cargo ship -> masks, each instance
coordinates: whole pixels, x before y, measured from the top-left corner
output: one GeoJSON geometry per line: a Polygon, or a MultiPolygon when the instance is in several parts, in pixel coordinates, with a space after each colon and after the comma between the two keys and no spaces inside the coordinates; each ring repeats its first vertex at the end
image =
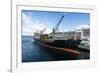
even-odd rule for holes
{"type": "Polygon", "coordinates": [[[62,36],[66,33],[62,32],[58,32],[58,27],[63,19],[65,17],[63,16],[62,16],[58,23],[55,27],[54,29],[53,27],[53,31],[51,33],[47,34],[42,33],[46,30],[46,28],[44,29],[39,33],[35,32],[37,33],[34,33],[34,37],[33,38],[36,43],[43,47],[45,47],[51,50],[54,50],[66,53],[66,52],[69,53],[79,55],[80,53],[77,49],[78,45],[80,44],[81,40],[79,39],[74,38],[73,35],[69,36],[70,37],[64,36],[62,36]],[[58,36],[59,33],[60,36],[58,36]]]}

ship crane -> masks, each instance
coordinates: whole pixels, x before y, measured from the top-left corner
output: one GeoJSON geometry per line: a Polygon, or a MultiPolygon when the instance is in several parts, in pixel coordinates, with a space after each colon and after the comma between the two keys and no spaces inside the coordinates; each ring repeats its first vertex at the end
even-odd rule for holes
{"type": "Polygon", "coordinates": [[[46,29],[46,26],[41,32],[42,35],[46,29]]]}
{"type": "Polygon", "coordinates": [[[58,28],[60,24],[64,17],[64,15],[63,15],[55,27],[54,29],[53,27],[53,33],[59,32],[58,31],[59,29],[58,28]]]}

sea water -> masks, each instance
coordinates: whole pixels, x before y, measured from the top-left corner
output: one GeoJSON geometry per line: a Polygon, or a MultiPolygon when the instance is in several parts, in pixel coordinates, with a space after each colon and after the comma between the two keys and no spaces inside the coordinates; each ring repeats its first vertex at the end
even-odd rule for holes
{"type": "MultiPolygon", "coordinates": [[[[33,38],[33,36],[22,36],[22,50],[21,48],[22,52],[22,62],[33,62],[46,61],[55,61],[59,60],[57,61],[62,60],[66,60],[66,61],[70,59],[65,57],[67,56],[60,56],[60,53],[58,57],[58,53],[57,56],[52,54],[52,53],[47,50],[44,50],[46,49],[40,46],[36,43],[35,42],[33,38]]],[[[71,60],[78,60],[85,59],[89,59],[89,54],[90,56],[89,52],[83,51],[79,51],[82,53],[80,55],[75,58],[71,58],[71,60]]]]}

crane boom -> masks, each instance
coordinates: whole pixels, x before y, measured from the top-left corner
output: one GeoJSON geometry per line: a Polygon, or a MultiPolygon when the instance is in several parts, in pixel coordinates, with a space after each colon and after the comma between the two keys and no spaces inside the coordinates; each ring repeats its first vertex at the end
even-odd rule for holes
{"type": "Polygon", "coordinates": [[[42,35],[43,33],[46,29],[46,26],[41,32],[42,35]]]}
{"type": "Polygon", "coordinates": [[[64,15],[63,15],[56,26],[54,30],[56,32],[58,30],[58,26],[59,26],[64,17],[64,15]]]}

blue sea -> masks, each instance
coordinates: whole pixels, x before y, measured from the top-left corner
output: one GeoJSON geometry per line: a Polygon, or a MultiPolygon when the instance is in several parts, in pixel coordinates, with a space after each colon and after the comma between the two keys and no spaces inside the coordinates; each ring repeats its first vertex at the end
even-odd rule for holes
{"type": "Polygon", "coordinates": [[[76,60],[89,59],[89,54],[90,56],[89,52],[83,51],[80,50],[81,54],[78,56],[74,58],[73,57],[71,58],[70,56],[70,58],[66,55],[58,54],[56,51],[56,55],[53,51],[47,50],[47,49],[40,46],[36,43],[35,42],[33,38],[33,36],[22,36],[22,62],[34,62],[49,61],[55,61],[66,60],[64,61],[71,60],[76,60]]]}

